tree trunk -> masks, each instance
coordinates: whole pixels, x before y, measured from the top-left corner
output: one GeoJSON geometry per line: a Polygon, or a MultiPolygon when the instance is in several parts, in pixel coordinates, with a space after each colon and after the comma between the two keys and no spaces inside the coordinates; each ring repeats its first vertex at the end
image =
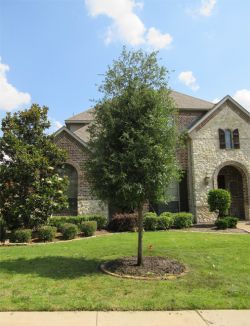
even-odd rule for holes
{"type": "Polygon", "coordinates": [[[142,248],[143,230],[143,207],[141,206],[139,206],[138,211],[138,249],[137,264],[138,266],[142,266],[143,264],[143,252],[142,248]]]}

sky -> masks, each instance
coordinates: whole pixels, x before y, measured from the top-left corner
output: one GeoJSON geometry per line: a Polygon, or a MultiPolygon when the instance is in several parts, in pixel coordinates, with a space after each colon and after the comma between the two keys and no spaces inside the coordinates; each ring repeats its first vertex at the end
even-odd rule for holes
{"type": "Polygon", "coordinates": [[[6,113],[27,108],[33,103],[48,106],[53,132],[64,124],[64,120],[91,107],[93,99],[99,99],[97,87],[101,82],[108,65],[119,56],[124,44],[129,49],[159,50],[160,64],[165,65],[169,71],[169,86],[177,91],[214,102],[229,94],[250,112],[250,1],[246,0],[0,0],[0,118],[4,117],[6,113]]]}

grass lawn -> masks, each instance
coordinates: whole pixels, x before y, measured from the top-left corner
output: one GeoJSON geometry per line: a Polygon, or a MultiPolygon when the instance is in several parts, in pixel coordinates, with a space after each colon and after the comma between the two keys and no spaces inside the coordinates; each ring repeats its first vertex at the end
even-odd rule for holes
{"type": "Polygon", "coordinates": [[[21,247],[10,247],[0,248],[0,311],[13,310],[156,310],[179,309],[221,309],[232,308],[239,309],[250,308],[250,236],[245,234],[239,235],[175,232],[146,232],[144,236],[145,255],[154,255],[167,256],[178,259],[189,267],[190,272],[182,278],[165,281],[143,281],[115,278],[101,273],[98,269],[98,265],[103,261],[123,256],[136,255],[137,233],[127,233],[80,240],[71,242],[21,247]],[[148,245],[152,245],[152,250],[148,249],[148,245]]]}

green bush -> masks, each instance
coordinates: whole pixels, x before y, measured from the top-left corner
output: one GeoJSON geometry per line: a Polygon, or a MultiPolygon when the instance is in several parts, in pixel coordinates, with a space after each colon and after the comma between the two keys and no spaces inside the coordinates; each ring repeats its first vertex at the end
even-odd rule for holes
{"type": "Polygon", "coordinates": [[[216,227],[219,229],[227,229],[228,225],[228,220],[227,222],[226,218],[218,218],[215,222],[216,227]]]}
{"type": "Polygon", "coordinates": [[[148,212],[144,214],[143,224],[145,231],[153,231],[157,230],[158,226],[158,218],[156,213],[150,212],[148,212]]]}
{"type": "Polygon", "coordinates": [[[187,228],[191,227],[193,223],[193,215],[191,213],[181,212],[179,213],[174,213],[173,216],[173,227],[178,229],[187,228]]]}
{"type": "Polygon", "coordinates": [[[97,229],[97,222],[95,221],[85,221],[87,222],[82,222],[81,226],[80,224],[80,229],[84,234],[84,236],[88,237],[94,235],[94,234],[97,229]]]}
{"type": "Polygon", "coordinates": [[[78,227],[74,224],[70,223],[66,223],[62,225],[62,233],[63,239],[67,240],[74,239],[78,233],[78,227]]]}
{"type": "Polygon", "coordinates": [[[0,242],[4,242],[6,240],[7,234],[7,227],[5,222],[1,217],[0,219],[0,242]]]}
{"type": "Polygon", "coordinates": [[[137,229],[138,225],[138,215],[134,213],[124,213],[122,214],[118,214],[114,215],[112,219],[109,221],[108,226],[109,231],[118,232],[135,231],[137,229]]]}
{"type": "Polygon", "coordinates": [[[238,218],[229,216],[228,216],[225,218],[227,221],[228,228],[236,228],[238,222],[238,218]]]}
{"type": "Polygon", "coordinates": [[[38,229],[38,239],[41,241],[45,241],[43,242],[49,241],[53,241],[53,240],[55,237],[57,229],[56,227],[51,226],[47,225],[49,226],[43,226],[38,229]]]}
{"type": "Polygon", "coordinates": [[[97,228],[98,230],[105,229],[107,224],[107,218],[105,216],[99,215],[86,215],[87,220],[90,221],[96,221],[97,223],[97,228]]]}
{"type": "Polygon", "coordinates": [[[32,235],[32,230],[30,229],[18,229],[14,231],[13,231],[11,235],[11,242],[16,243],[27,243],[31,241],[32,235]]]}
{"type": "Polygon", "coordinates": [[[173,226],[174,222],[174,218],[173,213],[167,212],[163,212],[159,217],[158,225],[158,229],[161,230],[165,230],[169,229],[173,226]]]}
{"type": "Polygon", "coordinates": [[[221,217],[225,216],[226,215],[231,204],[231,197],[230,192],[224,189],[212,189],[214,190],[210,190],[208,194],[208,204],[211,212],[218,212],[218,216],[221,217]]]}
{"type": "Polygon", "coordinates": [[[229,216],[222,218],[218,218],[215,223],[215,224],[218,229],[235,228],[237,226],[238,218],[229,216]]]}
{"type": "Polygon", "coordinates": [[[81,216],[55,216],[51,217],[49,221],[49,225],[54,226],[56,227],[59,232],[62,232],[62,228],[65,223],[75,224],[75,225],[79,226],[82,222],[87,220],[87,217],[83,215],[81,216]]]}

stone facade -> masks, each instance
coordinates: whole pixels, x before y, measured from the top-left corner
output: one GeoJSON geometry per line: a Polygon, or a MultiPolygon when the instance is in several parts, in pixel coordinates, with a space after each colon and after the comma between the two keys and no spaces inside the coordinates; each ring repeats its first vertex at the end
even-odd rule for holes
{"type": "MultiPolygon", "coordinates": [[[[224,167],[235,167],[242,180],[242,202],[244,202],[244,218],[250,219],[250,115],[230,97],[225,97],[218,105],[182,94],[173,92],[174,99],[178,106],[179,110],[178,125],[180,132],[187,130],[187,139],[186,146],[177,154],[181,167],[184,172],[184,177],[180,184],[172,185],[173,202],[162,208],[168,210],[188,210],[193,213],[197,222],[202,223],[212,222],[217,216],[209,211],[207,203],[207,195],[209,190],[218,188],[218,180],[224,167]],[[218,129],[231,130],[239,129],[240,148],[228,149],[220,149],[218,129]]],[[[61,128],[55,135],[55,142],[68,153],[68,158],[67,163],[75,168],[78,176],[77,197],[77,214],[100,213],[108,216],[108,207],[91,195],[90,186],[86,179],[84,171],[84,164],[89,158],[87,144],[89,137],[87,130],[88,125],[91,121],[93,109],[81,113],[66,120],[66,127],[61,128]]]]}
{"type": "Polygon", "coordinates": [[[250,131],[249,118],[242,116],[242,112],[230,101],[226,101],[208,121],[204,121],[200,126],[189,133],[188,149],[189,153],[189,192],[191,195],[189,201],[190,210],[195,214],[197,222],[209,222],[214,220],[215,215],[209,212],[207,204],[207,195],[209,190],[218,187],[217,180],[218,174],[222,167],[229,165],[236,167],[242,173],[244,192],[244,200],[245,218],[249,219],[250,214],[249,207],[249,198],[250,152],[250,131]],[[220,149],[219,143],[218,130],[221,129],[233,129],[238,128],[240,137],[240,149],[220,149]]]}

